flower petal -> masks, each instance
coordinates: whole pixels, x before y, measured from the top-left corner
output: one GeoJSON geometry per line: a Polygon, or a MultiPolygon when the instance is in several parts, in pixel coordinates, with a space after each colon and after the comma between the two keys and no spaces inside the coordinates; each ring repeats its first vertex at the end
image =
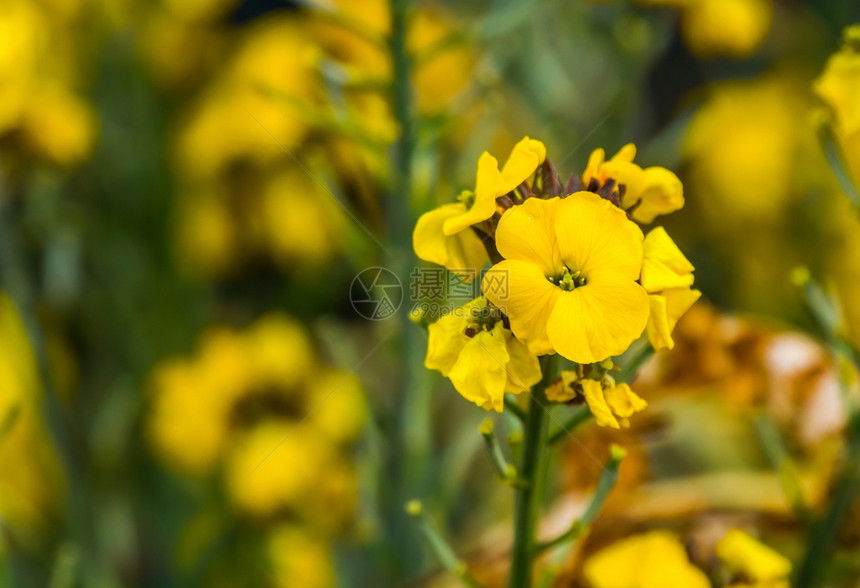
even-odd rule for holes
{"type": "Polygon", "coordinates": [[[542,142],[525,137],[515,145],[501,172],[503,183],[501,187],[505,189],[499,195],[512,191],[521,183],[529,178],[543,162],[546,156],[546,148],[542,142]]]}
{"type": "Polygon", "coordinates": [[[443,230],[446,235],[452,235],[461,231],[474,224],[478,224],[489,218],[494,214],[496,207],[495,198],[506,193],[511,190],[504,190],[505,182],[498,168],[498,160],[487,152],[483,152],[479,158],[477,170],[475,197],[473,205],[464,214],[447,219],[444,223],[443,230]]]}
{"type": "Polygon", "coordinates": [[[646,291],[653,293],[672,288],[681,288],[691,286],[694,280],[693,274],[694,268],[667,233],[663,227],[657,227],[648,233],[644,241],[644,256],[641,274],[641,282],[646,291]]]}
{"type": "Polygon", "coordinates": [[[557,236],[561,258],[571,271],[581,271],[588,281],[607,279],[618,281],[626,279],[638,280],[643,258],[643,234],[636,224],[628,220],[624,212],[609,202],[590,192],[578,192],[562,200],[555,215],[555,232],[557,236]]]}
{"type": "Polygon", "coordinates": [[[497,306],[509,317],[512,332],[521,341],[526,344],[531,353],[538,355],[553,353],[554,349],[549,340],[547,333],[547,322],[561,290],[548,281],[539,268],[532,263],[518,260],[505,260],[493,266],[485,275],[482,284],[482,290],[487,299],[497,306]]]}
{"type": "Polygon", "coordinates": [[[583,379],[581,382],[585,399],[593,415],[598,426],[608,427],[618,429],[620,428],[618,421],[612,413],[604,397],[602,385],[597,381],[589,379],[583,379]]]}
{"type": "Polygon", "coordinates": [[[569,292],[562,292],[558,296],[546,327],[550,343],[558,353],[570,360],[579,363],[594,363],[622,353],[638,338],[648,324],[649,310],[648,295],[638,283],[624,282],[590,283],[569,292]]]}
{"type": "MultiPolygon", "coordinates": [[[[464,215],[467,209],[463,203],[454,203],[441,206],[422,215],[417,222],[413,235],[413,246],[417,256],[423,260],[441,265],[452,271],[462,270],[479,269],[485,265],[488,256],[480,238],[471,230],[448,236],[443,231],[443,226],[449,219],[464,215]]],[[[465,278],[473,277],[471,272],[457,272],[465,278]]]]}
{"type": "Polygon", "coordinates": [[[506,370],[510,357],[506,348],[503,328],[499,322],[493,331],[481,331],[468,341],[461,351],[458,360],[450,372],[449,377],[455,388],[463,397],[487,410],[493,409],[498,412],[502,411],[506,384],[508,376],[506,370]]]}
{"type": "Polygon", "coordinates": [[[647,327],[647,334],[650,342],[655,350],[666,349],[671,349],[675,346],[671,334],[680,317],[700,298],[701,292],[694,289],[684,288],[668,289],[660,295],[649,295],[650,314],[647,327]]]}
{"type": "Polygon", "coordinates": [[[638,207],[633,210],[632,217],[638,222],[645,224],[652,223],[656,216],[668,214],[684,207],[683,186],[679,178],[673,172],[661,167],[651,167],[643,170],[641,183],[635,191],[627,191],[621,205],[626,209],[641,201],[638,207]]]}
{"type": "Polygon", "coordinates": [[[589,183],[591,179],[600,179],[600,170],[605,160],[605,151],[601,148],[597,148],[590,154],[587,165],[582,177],[585,185],[589,183]]]}
{"type": "Polygon", "coordinates": [[[446,378],[454,366],[464,346],[469,342],[469,338],[464,334],[467,322],[461,313],[454,312],[443,317],[428,326],[428,348],[425,363],[425,368],[439,370],[446,378]]]}
{"type": "Polygon", "coordinates": [[[530,262],[536,265],[543,271],[545,276],[550,276],[561,272],[562,263],[557,240],[555,234],[556,229],[555,216],[562,202],[558,197],[546,200],[538,198],[529,198],[524,203],[509,210],[501,217],[496,233],[496,245],[499,252],[504,258],[530,262]]]}
{"type": "Polygon", "coordinates": [[[505,392],[516,394],[527,391],[541,379],[542,375],[538,358],[528,350],[526,345],[514,337],[511,331],[504,329],[506,346],[510,357],[507,367],[508,379],[505,392]]]}
{"type": "Polygon", "coordinates": [[[623,383],[607,388],[604,392],[604,396],[607,403],[614,414],[619,417],[627,418],[647,407],[647,402],[632,391],[628,384],[623,383]]]}

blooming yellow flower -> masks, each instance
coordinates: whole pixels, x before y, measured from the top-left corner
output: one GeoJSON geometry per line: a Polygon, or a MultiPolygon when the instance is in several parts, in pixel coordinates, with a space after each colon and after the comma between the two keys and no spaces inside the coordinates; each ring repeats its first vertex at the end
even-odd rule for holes
{"type": "Polygon", "coordinates": [[[479,237],[471,231],[470,227],[479,224],[493,216],[496,211],[496,198],[510,192],[533,175],[546,156],[545,146],[539,141],[526,137],[516,144],[510,156],[500,172],[496,158],[485,152],[479,157],[475,192],[464,192],[459,203],[445,205],[421,216],[413,232],[413,245],[417,256],[423,260],[442,265],[452,270],[481,268],[488,257],[479,237]]]}
{"type": "Polygon", "coordinates": [[[535,354],[557,353],[577,363],[593,363],[623,352],[645,329],[649,315],[647,293],[638,283],[643,256],[643,234],[636,224],[627,219],[625,212],[595,193],[579,192],[562,199],[529,199],[503,216],[496,232],[496,245],[504,260],[494,266],[485,276],[482,286],[485,296],[508,316],[513,333],[535,354]]]}
{"type": "Polygon", "coordinates": [[[272,563],[275,585],[279,588],[330,588],[335,586],[335,578],[332,552],[328,543],[307,529],[293,524],[283,523],[271,530],[268,540],[268,553],[272,563]]]}
{"type": "Polygon", "coordinates": [[[629,427],[629,417],[647,407],[647,402],[633,392],[626,383],[616,384],[611,377],[606,376],[600,381],[587,377],[580,378],[576,371],[561,371],[559,380],[545,390],[547,399],[554,402],[567,402],[579,396],[584,398],[598,425],[617,429],[629,427]]]}
{"type": "Polygon", "coordinates": [[[592,152],[582,179],[584,187],[591,190],[590,184],[595,181],[598,188],[606,186],[609,181],[614,181],[614,188],[621,206],[625,210],[632,209],[631,217],[638,222],[646,224],[652,222],[656,216],[670,213],[680,209],[684,204],[683,187],[680,180],[673,172],[661,167],[642,168],[633,162],[637,151],[633,143],[626,145],[607,162],[604,150],[599,148],[592,152]]]}
{"type": "Polygon", "coordinates": [[[484,298],[478,298],[440,319],[429,326],[428,350],[425,365],[429,369],[437,370],[450,379],[456,389],[463,397],[487,410],[502,411],[505,393],[517,394],[526,391],[542,377],[538,360],[504,325],[500,317],[489,308],[484,298]]]}
{"type": "Polygon", "coordinates": [[[718,543],[716,547],[716,553],[719,559],[729,568],[732,573],[741,574],[750,581],[749,585],[756,588],[788,588],[788,579],[792,569],[791,562],[783,556],[744,532],[737,529],[730,529],[718,543]]]}
{"type": "Polygon", "coordinates": [[[627,538],[606,548],[587,560],[584,567],[585,576],[592,588],[710,588],[711,584],[705,574],[690,563],[683,545],[674,535],[666,531],[653,531],[648,533],[627,538]]]}
{"type": "Polygon", "coordinates": [[[657,227],[648,233],[644,241],[644,257],[641,275],[641,284],[649,294],[650,312],[647,329],[649,340],[655,349],[674,348],[674,342],[671,335],[678,320],[701,297],[701,292],[691,288],[694,278],[693,274],[694,268],[662,227],[657,227]]]}

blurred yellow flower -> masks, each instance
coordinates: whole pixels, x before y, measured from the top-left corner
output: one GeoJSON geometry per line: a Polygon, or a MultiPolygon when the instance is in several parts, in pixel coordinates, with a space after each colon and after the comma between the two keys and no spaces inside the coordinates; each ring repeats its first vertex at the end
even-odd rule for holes
{"type": "Polygon", "coordinates": [[[792,567],[791,562],[783,556],[760,542],[746,533],[737,529],[730,529],[717,544],[716,551],[717,556],[729,569],[732,574],[741,574],[746,580],[745,584],[753,588],[788,588],[789,584],[788,580],[792,567]]]}
{"type": "Polygon", "coordinates": [[[591,153],[587,166],[582,178],[584,188],[596,192],[603,187],[611,187],[613,199],[625,210],[630,210],[631,217],[638,222],[646,224],[652,222],[656,216],[672,213],[684,206],[683,187],[677,176],[667,169],[660,167],[643,168],[633,163],[636,153],[636,147],[632,143],[626,145],[607,162],[603,148],[598,148],[591,153]]]}
{"type": "Polygon", "coordinates": [[[539,141],[526,137],[515,145],[510,156],[500,172],[497,160],[486,151],[481,155],[478,162],[475,192],[464,192],[459,203],[446,205],[424,214],[419,219],[413,234],[413,246],[419,258],[442,265],[452,270],[461,269],[479,269],[486,260],[486,254],[479,238],[472,232],[470,227],[479,224],[493,216],[497,209],[496,198],[507,194],[532,176],[547,156],[545,146],[539,141]],[[448,265],[466,263],[471,265],[448,265]]]}
{"type": "Polygon", "coordinates": [[[514,334],[536,354],[558,353],[577,363],[593,363],[623,352],[644,331],[648,318],[648,295],[638,283],[643,255],[643,234],[636,224],[628,220],[624,211],[592,192],[579,192],[562,199],[529,199],[503,216],[496,232],[496,243],[499,252],[505,259],[490,269],[482,284],[484,295],[508,316],[514,334]]]}
{"type": "Polygon", "coordinates": [[[92,152],[95,142],[97,120],[94,110],[78,95],[75,87],[81,66],[75,59],[76,53],[70,49],[66,22],[55,22],[56,15],[52,9],[33,2],[6,0],[0,6],[0,84],[4,89],[0,98],[0,138],[11,137],[12,155],[17,156],[33,156],[63,167],[81,164],[92,152]]]}
{"type": "Polygon", "coordinates": [[[261,166],[288,157],[282,149],[292,149],[301,141],[308,129],[308,116],[302,114],[302,108],[313,102],[317,86],[310,67],[315,49],[306,36],[306,30],[297,19],[287,17],[271,17],[256,22],[244,29],[241,44],[197,103],[193,104],[177,138],[177,163],[182,174],[195,179],[211,178],[243,162],[261,166]]]}
{"type": "Polygon", "coordinates": [[[694,268],[662,227],[656,227],[648,233],[644,241],[644,256],[640,282],[649,295],[650,314],[646,330],[652,346],[657,350],[674,348],[674,342],[671,335],[678,320],[701,297],[701,292],[691,288],[694,279],[693,274],[694,268]]]}
{"type": "Polygon", "coordinates": [[[425,365],[429,369],[437,370],[450,379],[457,391],[466,399],[487,410],[503,411],[504,393],[517,394],[526,391],[541,379],[541,373],[538,360],[504,325],[501,317],[488,306],[483,296],[457,309],[429,326],[428,350],[425,365]]]}
{"type": "Polygon", "coordinates": [[[657,530],[627,538],[606,548],[589,558],[585,563],[584,570],[585,577],[593,588],[710,588],[711,584],[706,575],[690,563],[684,546],[674,535],[666,531],[657,530]]]}
{"type": "Polygon", "coordinates": [[[289,524],[280,524],[269,533],[268,544],[268,556],[273,565],[275,585],[280,588],[332,588],[335,584],[332,553],[326,541],[322,540],[307,529],[289,524]]]}
{"type": "Polygon", "coordinates": [[[823,73],[816,81],[814,87],[815,91],[831,110],[836,134],[847,163],[855,182],[860,184],[860,25],[846,28],[845,35],[846,41],[838,52],[830,57],[823,73]]]}
{"type": "Polygon", "coordinates": [[[5,531],[26,545],[31,545],[58,520],[63,500],[64,478],[55,454],[51,446],[41,415],[42,389],[33,353],[23,324],[12,302],[4,295],[0,294],[0,461],[3,465],[3,474],[0,478],[0,518],[5,531]]]}
{"type": "Polygon", "coordinates": [[[234,445],[261,423],[270,419],[287,426],[304,420],[302,427],[311,430],[331,447],[350,442],[359,434],[364,418],[362,391],[354,378],[317,363],[311,346],[302,328],[290,318],[273,314],[261,318],[249,328],[240,332],[224,329],[213,330],[202,340],[198,354],[190,359],[171,359],[159,366],[153,376],[153,394],[147,427],[150,440],[156,452],[167,465],[181,472],[194,476],[206,475],[216,470],[234,445]]]}
{"type": "Polygon", "coordinates": [[[772,0],[638,0],[642,4],[673,7],[681,10],[681,32],[685,43],[693,53],[700,57],[726,57],[741,59],[749,56],[761,45],[770,30],[773,17],[773,9],[772,0]]]}

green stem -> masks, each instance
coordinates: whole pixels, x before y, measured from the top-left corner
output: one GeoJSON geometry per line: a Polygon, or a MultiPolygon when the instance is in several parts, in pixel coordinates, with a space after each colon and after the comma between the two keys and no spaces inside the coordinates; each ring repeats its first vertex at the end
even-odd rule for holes
{"type": "Polygon", "coordinates": [[[554,381],[557,363],[555,355],[541,357],[542,380],[530,391],[531,400],[525,426],[523,451],[519,474],[525,485],[517,490],[515,513],[515,534],[511,557],[510,588],[530,588],[532,581],[532,568],[534,553],[535,533],[539,512],[544,465],[547,459],[548,411],[545,389],[554,381]]]}
{"type": "Polygon", "coordinates": [[[406,508],[407,513],[417,521],[418,527],[424,538],[444,568],[464,585],[470,588],[483,588],[481,584],[474,578],[468,570],[465,562],[459,559],[454,551],[428,520],[421,503],[416,500],[412,500],[407,503],[406,508]]]}
{"type": "Polygon", "coordinates": [[[513,414],[522,422],[526,422],[527,415],[525,411],[521,408],[517,402],[516,398],[512,395],[505,395],[504,402],[505,408],[513,414]]]}
{"type": "Polygon", "coordinates": [[[561,547],[547,566],[541,579],[539,588],[550,588],[564,563],[569,559],[570,551],[575,541],[585,534],[602,509],[617,482],[618,472],[621,462],[626,456],[626,450],[613,444],[610,448],[610,458],[602,473],[596,489],[591,501],[580,519],[576,520],[567,531],[552,540],[538,545],[536,549],[538,554],[554,547],[561,547]]]}
{"type": "Polygon", "coordinates": [[[842,469],[837,480],[828,511],[823,518],[816,524],[808,541],[806,551],[797,570],[794,580],[793,588],[807,588],[820,585],[819,576],[831,563],[830,557],[838,532],[846,520],[860,489],[860,415],[855,415],[849,426],[848,441],[848,449],[842,469]]]}

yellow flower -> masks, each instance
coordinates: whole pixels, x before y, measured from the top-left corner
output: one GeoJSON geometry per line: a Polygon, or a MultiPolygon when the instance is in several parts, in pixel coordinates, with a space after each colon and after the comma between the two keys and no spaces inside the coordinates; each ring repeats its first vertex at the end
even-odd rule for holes
{"type": "Polygon", "coordinates": [[[428,351],[424,366],[437,370],[450,379],[456,390],[466,399],[487,410],[502,411],[505,393],[517,394],[526,391],[542,377],[538,360],[504,325],[500,317],[493,315],[484,298],[478,298],[429,325],[428,351]]]}
{"type": "Polygon", "coordinates": [[[643,255],[643,234],[636,224],[628,220],[623,210],[592,192],[579,192],[562,199],[529,199],[503,216],[496,232],[497,249],[505,259],[489,270],[482,283],[484,295],[508,316],[513,333],[535,354],[558,353],[576,363],[593,363],[623,352],[645,329],[649,314],[647,293],[638,283],[643,255]]]}
{"type": "Polygon", "coordinates": [[[579,377],[576,371],[562,371],[558,380],[546,390],[547,399],[554,402],[568,402],[579,396],[584,398],[598,425],[617,429],[629,427],[629,417],[647,407],[647,402],[633,392],[626,383],[616,384],[611,377],[605,376],[601,382],[589,377],[579,377]]]}
{"type": "Polygon", "coordinates": [[[814,89],[821,99],[829,106],[834,118],[835,130],[855,182],[860,181],[860,25],[846,28],[845,34],[846,42],[839,52],[830,57],[822,75],[815,83],[814,89]]]}
{"type": "Polygon", "coordinates": [[[273,565],[274,585],[280,588],[330,588],[335,586],[335,576],[331,548],[327,543],[307,530],[297,525],[282,523],[271,531],[268,540],[268,552],[273,565]]]}
{"type": "Polygon", "coordinates": [[[649,294],[650,312],[647,329],[649,340],[655,349],[674,348],[674,343],[671,334],[680,317],[700,298],[701,292],[691,288],[694,278],[693,274],[694,268],[662,227],[657,227],[649,232],[644,241],[644,257],[641,275],[641,284],[649,294]]]}
{"type": "Polygon", "coordinates": [[[681,10],[681,32],[685,43],[693,53],[700,57],[711,57],[722,56],[740,59],[748,56],[760,46],[770,29],[773,15],[772,0],[638,0],[641,4],[673,7],[681,10]]]}
{"type": "Polygon", "coordinates": [[[773,8],[770,0],[699,0],[690,3],[682,12],[681,17],[682,34],[685,42],[692,52],[702,57],[725,56],[739,59],[749,56],[760,46],[770,29],[773,15],[773,8]]]}
{"type": "Polygon", "coordinates": [[[666,531],[653,531],[625,539],[606,548],[587,560],[584,567],[585,577],[593,588],[710,588],[711,584],[705,574],[689,562],[684,546],[674,535],[666,531]]]}
{"type": "Polygon", "coordinates": [[[615,182],[614,190],[620,201],[620,205],[624,210],[632,209],[632,218],[638,222],[645,224],[652,222],[656,216],[670,213],[680,209],[684,206],[683,187],[678,177],[670,171],[661,167],[642,168],[633,162],[636,154],[636,147],[632,143],[626,145],[614,156],[606,162],[604,150],[599,148],[592,152],[582,179],[584,187],[591,189],[589,185],[593,180],[600,189],[611,180],[615,182]],[[621,194],[620,185],[625,187],[621,194]]]}
{"type": "Polygon", "coordinates": [[[741,574],[747,578],[752,586],[760,588],[788,588],[788,578],[792,570],[791,562],[780,554],[755,539],[746,533],[737,529],[730,529],[718,543],[716,547],[717,556],[728,567],[732,573],[741,574]]]}
{"type": "Polygon", "coordinates": [[[3,465],[3,473],[0,477],[0,520],[5,530],[9,530],[14,537],[28,541],[57,523],[63,500],[63,474],[43,423],[40,406],[42,391],[35,358],[24,326],[12,301],[0,293],[0,461],[3,465]]]}
{"type": "Polygon", "coordinates": [[[481,268],[488,257],[480,240],[469,227],[479,224],[493,216],[496,211],[496,198],[510,192],[533,175],[546,157],[546,147],[539,141],[526,137],[517,144],[500,172],[496,158],[485,152],[479,157],[475,191],[463,193],[461,202],[446,205],[424,214],[419,219],[413,234],[413,245],[417,256],[421,259],[442,265],[451,270],[481,268]]]}

